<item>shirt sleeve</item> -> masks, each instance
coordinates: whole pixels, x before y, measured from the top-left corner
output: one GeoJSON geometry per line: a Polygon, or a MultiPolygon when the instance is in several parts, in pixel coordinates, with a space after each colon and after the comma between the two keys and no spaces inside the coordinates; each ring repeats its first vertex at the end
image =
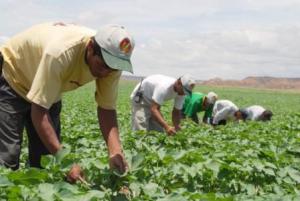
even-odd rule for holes
{"type": "Polygon", "coordinates": [[[174,102],[174,107],[179,110],[181,110],[183,106],[185,96],[176,96],[174,102]]]}
{"type": "Polygon", "coordinates": [[[96,88],[95,99],[99,107],[106,109],[116,109],[117,98],[118,94],[118,86],[120,78],[122,71],[115,71],[111,73],[106,77],[96,79],[96,88]]]}
{"type": "Polygon", "coordinates": [[[34,78],[30,89],[26,97],[32,102],[41,106],[47,109],[49,109],[53,103],[57,102],[60,99],[61,95],[61,91],[62,81],[61,76],[62,66],[59,60],[48,54],[44,54],[42,58],[37,71],[34,78]]]}

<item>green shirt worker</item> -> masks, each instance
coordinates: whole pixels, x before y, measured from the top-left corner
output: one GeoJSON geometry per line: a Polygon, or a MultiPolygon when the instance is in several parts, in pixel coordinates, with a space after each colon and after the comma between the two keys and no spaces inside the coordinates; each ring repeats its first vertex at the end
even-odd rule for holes
{"type": "Polygon", "coordinates": [[[212,112],[214,104],[218,98],[217,94],[213,92],[209,92],[207,95],[197,92],[193,92],[190,96],[186,96],[185,99],[182,111],[182,117],[185,118],[187,117],[192,119],[195,123],[199,124],[199,121],[197,113],[204,111],[203,122],[207,123],[211,123],[209,122],[212,116],[212,112]]]}
{"type": "Polygon", "coordinates": [[[63,147],[60,138],[60,123],[61,99],[63,93],[77,88],[91,81],[95,81],[96,87],[95,98],[98,106],[97,110],[100,129],[108,147],[109,160],[110,166],[122,172],[126,171],[127,165],[122,150],[117,123],[116,106],[118,84],[122,70],[132,72],[132,67],[130,59],[134,44],[133,39],[124,27],[117,25],[109,25],[102,27],[97,31],[76,25],[59,23],[44,23],[32,27],[18,34],[7,41],[0,49],[3,56],[2,73],[0,80],[0,165],[13,169],[18,169],[22,140],[22,133],[25,126],[27,131],[29,144],[29,166],[34,167],[40,167],[41,155],[50,154],[56,155],[63,147]]]}

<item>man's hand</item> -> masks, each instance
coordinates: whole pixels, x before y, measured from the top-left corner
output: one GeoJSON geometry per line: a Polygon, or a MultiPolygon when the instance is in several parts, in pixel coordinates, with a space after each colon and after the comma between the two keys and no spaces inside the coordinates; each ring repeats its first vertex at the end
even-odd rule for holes
{"type": "Polygon", "coordinates": [[[121,141],[120,143],[119,133],[117,125],[117,121],[116,112],[115,110],[109,110],[98,107],[98,116],[100,128],[102,132],[102,134],[105,140],[108,147],[109,159],[109,164],[111,169],[116,169],[121,174],[125,173],[128,169],[128,165],[122,152],[121,141]]]}
{"type": "Polygon", "coordinates": [[[69,172],[67,174],[66,178],[68,182],[74,184],[72,183],[76,183],[76,181],[80,181],[84,183],[86,183],[86,181],[84,179],[84,174],[81,168],[78,164],[74,164],[71,168],[69,172]]]}
{"type": "Polygon", "coordinates": [[[165,130],[168,135],[171,136],[176,134],[176,129],[174,127],[168,126],[167,126],[165,130]]]}
{"type": "Polygon", "coordinates": [[[111,155],[109,159],[109,164],[111,169],[113,170],[117,170],[120,174],[124,174],[128,169],[128,165],[124,156],[123,153],[117,153],[112,155],[111,155]]]}

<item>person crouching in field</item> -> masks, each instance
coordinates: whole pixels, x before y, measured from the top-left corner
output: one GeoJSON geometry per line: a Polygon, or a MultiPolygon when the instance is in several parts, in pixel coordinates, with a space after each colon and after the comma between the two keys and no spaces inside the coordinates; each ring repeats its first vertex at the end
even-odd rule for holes
{"type": "Polygon", "coordinates": [[[241,110],[232,102],[228,100],[217,100],[213,108],[213,112],[212,117],[213,115],[212,125],[226,125],[226,123],[230,120],[237,121],[241,120],[245,120],[246,116],[245,112],[241,110]]]}
{"type": "Polygon", "coordinates": [[[253,105],[243,109],[242,110],[246,115],[246,120],[263,121],[270,121],[273,115],[273,113],[269,110],[267,110],[261,106],[257,105],[253,105]]]}
{"type": "Polygon", "coordinates": [[[218,97],[216,93],[212,92],[210,92],[206,95],[198,92],[193,92],[191,96],[186,96],[185,99],[183,106],[182,113],[182,117],[185,118],[187,117],[192,119],[195,123],[199,124],[199,121],[197,113],[204,111],[204,115],[202,121],[205,123],[210,123],[210,120],[212,116],[212,113],[213,107],[218,97]]]}
{"type": "MultiPolygon", "coordinates": [[[[0,78],[0,164],[15,170],[19,168],[19,159],[22,141],[23,127],[27,129],[29,152],[29,166],[34,167],[40,167],[41,156],[47,154],[57,155],[63,148],[60,139],[60,117],[62,92],[73,90],[93,80],[96,82],[96,92],[95,96],[98,106],[98,118],[101,131],[108,147],[109,161],[110,167],[122,173],[126,170],[127,164],[122,150],[117,123],[116,104],[118,85],[122,70],[132,72],[132,67],[130,59],[134,44],[133,39],[124,27],[117,25],[108,25],[101,28],[96,32],[85,27],[60,23],[45,23],[34,26],[23,32],[13,37],[0,48],[4,61],[2,65],[2,74],[0,78]]],[[[71,179],[77,180],[81,171],[77,164],[71,168],[71,179]]]]}
{"type": "Polygon", "coordinates": [[[131,95],[132,117],[132,130],[148,130],[146,131],[154,130],[160,132],[165,131],[169,135],[174,135],[180,128],[179,123],[180,125],[181,114],[180,114],[182,107],[185,95],[190,95],[194,86],[195,86],[195,82],[190,75],[186,74],[181,77],[177,79],[163,75],[152,75],[148,77],[143,80],[136,86],[131,95]],[[174,98],[174,105],[172,113],[172,118],[173,126],[171,126],[167,123],[162,114],[160,109],[162,104],[166,101],[170,100],[174,98]]]}

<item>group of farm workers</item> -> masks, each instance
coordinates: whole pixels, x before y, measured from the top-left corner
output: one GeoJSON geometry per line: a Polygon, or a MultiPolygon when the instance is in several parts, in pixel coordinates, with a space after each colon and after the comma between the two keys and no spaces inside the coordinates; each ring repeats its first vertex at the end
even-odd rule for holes
{"type": "MultiPolygon", "coordinates": [[[[122,25],[107,25],[102,27],[97,31],[81,26],[59,22],[38,24],[14,36],[5,42],[0,48],[0,165],[10,168],[14,170],[18,169],[24,128],[27,130],[29,155],[28,166],[41,168],[41,156],[49,154],[58,155],[64,150],[60,136],[60,116],[62,105],[61,99],[64,92],[73,90],[89,82],[94,80],[96,85],[95,99],[97,103],[98,120],[101,132],[107,145],[110,168],[124,173],[128,168],[120,141],[117,121],[116,104],[119,81],[122,71],[133,72],[130,58],[135,45],[133,37],[122,25]]],[[[173,135],[180,129],[180,120],[184,117],[190,118],[198,124],[197,112],[205,111],[203,121],[214,125],[223,124],[231,118],[239,119],[270,120],[272,113],[259,106],[252,106],[245,109],[240,109],[229,100],[219,100],[214,92],[203,94],[192,91],[196,84],[190,75],[186,74],[176,79],[162,75],[152,75],[142,80],[135,88],[131,95],[132,105],[132,126],[134,130],[154,130],[173,135]],[[173,125],[169,125],[163,116],[160,109],[163,103],[174,98],[174,105],[172,113],[172,121],[173,125]]],[[[71,183],[80,179],[82,171],[78,164],[74,164],[68,173],[67,178],[71,183]]]]}
{"type": "Polygon", "coordinates": [[[204,112],[202,123],[212,124],[213,126],[224,125],[230,120],[237,121],[241,120],[245,121],[247,120],[266,121],[271,120],[272,112],[258,105],[254,105],[246,108],[240,109],[232,102],[229,100],[218,100],[218,95],[212,91],[207,94],[192,91],[196,84],[195,80],[190,75],[186,74],[177,79],[163,75],[152,75],[147,77],[137,84],[131,95],[132,117],[132,130],[142,130],[164,132],[164,131],[169,135],[174,135],[180,128],[180,120],[183,118],[189,118],[199,125],[198,113],[204,112]],[[167,123],[162,114],[160,109],[163,103],[174,98],[174,104],[172,112],[172,126],[167,123]]]}

